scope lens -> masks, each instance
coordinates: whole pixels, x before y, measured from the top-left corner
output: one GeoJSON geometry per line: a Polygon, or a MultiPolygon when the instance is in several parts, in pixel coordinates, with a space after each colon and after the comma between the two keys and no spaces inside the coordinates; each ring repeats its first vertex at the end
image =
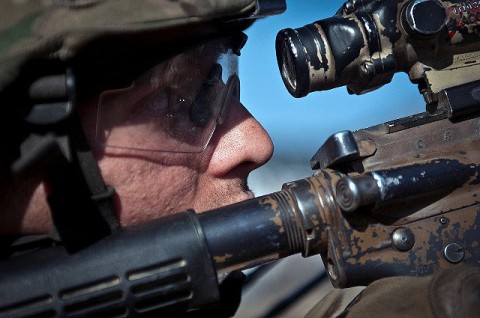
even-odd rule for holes
{"type": "Polygon", "coordinates": [[[309,91],[310,83],[307,60],[302,43],[299,38],[299,36],[294,29],[284,29],[277,34],[276,43],[276,50],[278,66],[284,83],[287,89],[292,96],[299,98],[307,95],[309,91]]]}
{"type": "Polygon", "coordinates": [[[286,80],[286,84],[290,86],[292,90],[296,90],[297,85],[296,70],[294,52],[288,47],[288,43],[284,42],[280,43],[282,44],[280,48],[282,52],[281,54],[282,64],[280,68],[281,70],[281,76],[286,80]]]}

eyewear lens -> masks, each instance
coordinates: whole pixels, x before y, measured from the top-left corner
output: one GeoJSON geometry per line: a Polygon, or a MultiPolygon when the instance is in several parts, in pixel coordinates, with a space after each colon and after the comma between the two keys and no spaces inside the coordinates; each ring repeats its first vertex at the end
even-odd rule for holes
{"type": "Polygon", "coordinates": [[[180,54],[162,62],[145,73],[133,82],[130,87],[103,92],[100,97],[97,112],[96,141],[105,146],[131,150],[187,153],[203,151],[207,146],[217,125],[222,123],[228,107],[232,100],[239,97],[238,56],[228,49],[227,41],[212,41],[186,52],[180,54]]]}

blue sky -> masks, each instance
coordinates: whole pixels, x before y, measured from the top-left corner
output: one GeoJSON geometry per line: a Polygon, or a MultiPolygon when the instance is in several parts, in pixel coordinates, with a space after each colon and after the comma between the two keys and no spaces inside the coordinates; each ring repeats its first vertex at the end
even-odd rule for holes
{"type": "Polygon", "coordinates": [[[303,98],[297,100],[288,93],[281,79],[276,60],[275,49],[275,38],[278,31],[284,28],[297,28],[321,19],[332,16],[345,1],[296,0],[287,2],[287,11],[281,15],[266,18],[258,21],[246,31],[249,39],[241,54],[240,60],[241,100],[250,112],[255,116],[271,135],[275,146],[275,157],[288,157],[305,162],[307,166],[311,157],[329,135],[342,130],[356,130],[408,115],[424,111],[424,102],[415,85],[410,82],[406,74],[397,72],[392,82],[375,91],[360,96],[348,94],[345,87],[319,92],[314,92],[303,98]]]}

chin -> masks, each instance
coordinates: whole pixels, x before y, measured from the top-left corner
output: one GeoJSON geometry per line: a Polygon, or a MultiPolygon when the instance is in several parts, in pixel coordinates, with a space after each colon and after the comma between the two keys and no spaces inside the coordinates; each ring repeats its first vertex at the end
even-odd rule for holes
{"type": "Polygon", "coordinates": [[[203,212],[225,206],[233,204],[247,200],[252,199],[255,197],[252,191],[242,191],[233,195],[233,194],[223,196],[219,196],[214,198],[208,196],[205,201],[203,201],[193,209],[197,212],[203,212]]]}
{"type": "Polygon", "coordinates": [[[235,195],[226,196],[226,199],[224,203],[222,204],[217,205],[219,206],[224,206],[228,205],[233,204],[251,199],[252,199],[256,196],[250,191],[244,191],[240,192],[235,195]]]}
{"type": "Polygon", "coordinates": [[[238,201],[237,202],[243,201],[255,198],[255,196],[253,192],[251,191],[247,191],[243,193],[243,198],[242,198],[238,201]]]}

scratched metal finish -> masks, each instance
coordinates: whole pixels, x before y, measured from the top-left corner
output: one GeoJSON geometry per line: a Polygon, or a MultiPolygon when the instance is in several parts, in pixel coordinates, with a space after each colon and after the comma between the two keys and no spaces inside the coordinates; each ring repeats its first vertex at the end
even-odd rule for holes
{"type": "Polygon", "coordinates": [[[289,199],[286,195],[277,195],[276,193],[223,207],[198,215],[209,246],[210,251],[218,272],[228,272],[240,268],[248,268],[277,259],[291,253],[300,252],[295,243],[296,234],[295,227],[290,226],[289,199]],[[287,215],[286,219],[283,215],[287,215]]]}
{"type": "MultiPolygon", "coordinates": [[[[332,278],[334,285],[342,287],[365,284],[382,277],[400,275],[422,276],[447,268],[453,268],[456,264],[447,259],[445,249],[451,243],[459,244],[463,256],[460,262],[476,264],[480,261],[480,233],[478,227],[480,223],[478,160],[480,153],[478,146],[480,119],[476,118],[453,124],[448,118],[390,133],[388,123],[355,132],[355,139],[373,141],[376,146],[376,154],[361,160],[362,173],[400,167],[420,167],[418,177],[422,174],[422,165],[433,163],[440,163],[439,169],[447,174],[450,165],[463,166],[470,172],[466,179],[458,181],[459,176],[458,171],[447,176],[456,187],[445,185],[434,191],[377,205],[364,207],[351,214],[337,213],[337,223],[343,224],[329,238],[330,249],[324,256],[331,271],[335,274],[332,278]],[[413,246],[405,251],[399,250],[391,240],[395,230],[407,228],[413,233],[413,246]]],[[[399,178],[393,182],[399,183],[413,181],[399,178]]]]}
{"type": "Polygon", "coordinates": [[[331,170],[324,170],[318,172],[311,177],[288,183],[284,185],[283,192],[291,193],[291,197],[295,199],[295,209],[297,222],[301,226],[304,237],[304,248],[301,254],[306,257],[317,254],[322,251],[325,251],[328,247],[328,239],[327,228],[337,227],[335,215],[340,213],[338,205],[334,202],[333,195],[333,186],[341,176],[341,173],[331,170]]]}
{"type": "MultiPolygon", "coordinates": [[[[218,268],[229,267],[244,268],[297,253],[306,257],[320,253],[334,287],[345,287],[367,284],[379,278],[401,275],[420,276],[431,274],[442,269],[453,268],[459,263],[476,264],[480,262],[479,235],[480,213],[478,198],[480,168],[477,163],[480,156],[480,150],[477,146],[480,140],[480,119],[476,118],[460,121],[451,121],[441,114],[437,117],[431,115],[430,122],[417,121],[427,115],[420,114],[408,118],[353,132],[362,157],[338,167],[320,170],[310,177],[286,183],[281,191],[232,206],[240,211],[239,223],[229,215],[231,224],[224,228],[233,234],[231,243],[222,242],[226,249],[211,245],[218,268]],[[375,173],[383,178],[382,197],[372,204],[368,204],[348,213],[342,210],[336,200],[335,186],[346,176],[353,177],[375,173]]],[[[226,207],[221,214],[230,215],[232,207],[226,207]]],[[[210,232],[204,224],[208,238],[210,232]]]]}

